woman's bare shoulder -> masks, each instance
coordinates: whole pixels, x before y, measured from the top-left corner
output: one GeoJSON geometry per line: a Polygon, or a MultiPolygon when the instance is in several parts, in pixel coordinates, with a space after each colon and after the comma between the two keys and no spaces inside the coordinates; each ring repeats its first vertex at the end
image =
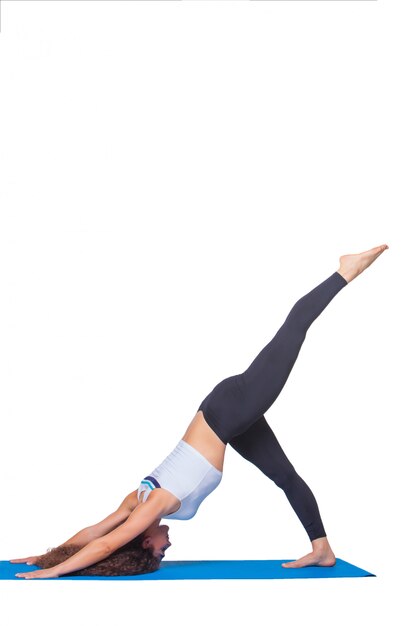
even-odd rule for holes
{"type": "Polygon", "coordinates": [[[138,489],[135,489],[135,490],[128,494],[125,499],[124,502],[127,507],[133,511],[136,507],[138,504],[138,489]]]}

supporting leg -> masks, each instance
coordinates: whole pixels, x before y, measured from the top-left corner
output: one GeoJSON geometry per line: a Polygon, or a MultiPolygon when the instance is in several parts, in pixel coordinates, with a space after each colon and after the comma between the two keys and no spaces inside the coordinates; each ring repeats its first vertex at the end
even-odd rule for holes
{"type": "Polygon", "coordinates": [[[263,415],[248,430],[233,438],[229,443],[240,455],[253,464],[279,487],[283,490],[287,498],[306,531],[311,541],[326,536],[316,500],[311,490],[302,478],[298,475],[293,466],[285,454],[274,433],[263,415]]]}

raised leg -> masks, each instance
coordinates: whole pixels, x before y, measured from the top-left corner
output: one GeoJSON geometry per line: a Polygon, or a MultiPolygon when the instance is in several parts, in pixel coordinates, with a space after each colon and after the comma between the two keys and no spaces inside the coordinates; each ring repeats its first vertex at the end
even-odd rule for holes
{"type": "Polygon", "coordinates": [[[323,311],[340,290],[347,285],[347,281],[338,272],[334,273],[295,303],[283,324],[272,339],[261,351],[249,366],[241,375],[242,402],[244,406],[244,419],[236,430],[235,434],[242,432],[248,428],[252,422],[267,411],[277,398],[285,384],[294,365],[309,328],[313,322],[323,311]]]}
{"type": "Polygon", "coordinates": [[[203,410],[206,421],[222,441],[226,444],[234,437],[244,432],[268,410],[280,393],[293,367],[305,338],[308,328],[340,290],[348,284],[341,274],[335,272],[294,304],[283,324],[272,339],[261,351],[245,371],[240,374],[228,377],[216,385],[200,405],[198,410],[203,410]]]}
{"type": "Polygon", "coordinates": [[[312,323],[323,311],[339,291],[366,269],[389,246],[385,244],[362,253],[340,257],[340,268],[325,280],[295,303],[283,324],[272,339],[260,352],[245,371],[240,374],[228,377],[216,385],[199,406],[204,413],[205,419],[224,444],[229,443],[231,439],[246,431],[262,415],[268,410],[275,401],[285,384],[297,358],[307,332],[312,323]]]}

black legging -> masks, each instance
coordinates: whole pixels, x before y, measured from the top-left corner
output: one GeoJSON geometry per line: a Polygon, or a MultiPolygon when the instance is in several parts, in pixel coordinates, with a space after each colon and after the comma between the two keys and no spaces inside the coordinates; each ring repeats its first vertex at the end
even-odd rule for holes
{"type": "Polygon", "coordinates": [[[326,536],[316,500],[310,488],[297,473],[285,454],[263,414],[268,410],[280,393],[293,367],[310,326],[340,290],[349,283],[337,272],[332,275],[296,302],[280,329],[243,373],[229,377],[217,384],[200,405],[199,410],[203,410],[204,418],[217,435],[225,444],[229,444],[241,455],[256,466],[278,486],[283,490],[311,540],[326,536]]]}

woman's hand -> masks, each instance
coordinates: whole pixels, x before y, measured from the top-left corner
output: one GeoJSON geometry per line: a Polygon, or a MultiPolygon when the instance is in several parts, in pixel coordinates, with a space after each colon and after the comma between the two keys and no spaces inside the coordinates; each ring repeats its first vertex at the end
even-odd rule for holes
{"type": "Polygon", "coordinates": [[[29,565],[36,565],[36,562],[39,557],[40,556],[30,556],[32,557],[28,557],[17,559],[13,559],[8,562],[12,563],[25,563],[29,565]]]}
{"type": "Polygon", "coordinates": [[[53,568],[41,569],[28,572],[19,573],[15,574],[16,577],[28,579],[39,578],[54,578],[59,577],[56,567],[51,567],[53,568]]]}

